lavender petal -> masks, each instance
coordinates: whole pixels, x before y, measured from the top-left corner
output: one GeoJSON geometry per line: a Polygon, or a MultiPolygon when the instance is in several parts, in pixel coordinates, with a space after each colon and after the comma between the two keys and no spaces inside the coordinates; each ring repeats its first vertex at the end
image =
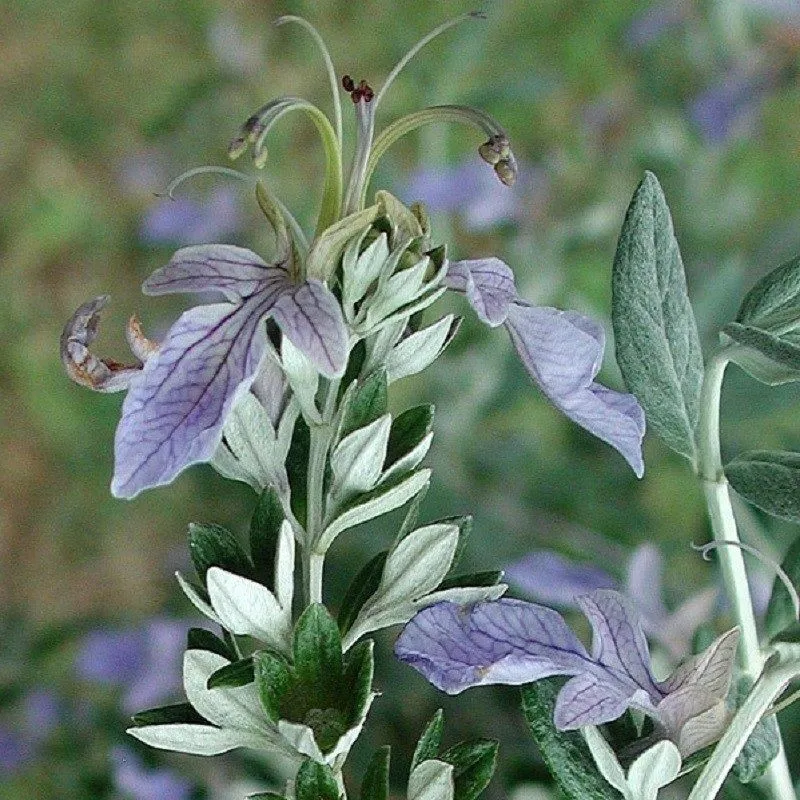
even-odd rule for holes
{"type": "Polygon", "coordinates": [[[601,328],[591,320],[573,312],[564,312],[551,308],[540,308],[517,302],[511,304],[505,324],[520,358],[532,379],[553,404],[568,417],[594,435],[616,448],[628,462],[639,478],[645,470],[640,447],[645,428],[644,413],[633,395],[613,391],[593,381],[601,362],[604,342],[601,328]]]}
{"type": "Polygon", "coordinates": [[[669,615],[663,603],[663,589],[662,585],[663,565],[663,559],[660,551],[657,546],[651,543],[645,543],[636,548],[628,563],[627,568],[626,595],[634,602],[638,612],[644,617],[644,623],[656,626],[669,615]]]}
{"type": "Polygon", "coordinates": [[[590,673],[586,673],[573,678],[564,685],[557,698],[554,714],[554,723],[559,730],[572,730],[588,725],[600,725],[618,718],[631,706],[637,706],[652,713],[653,705],[645,691],[636,687],[604,680],[604,676],[590,673]]]}
{"type": "Polygon", "coordinates": [[[282,295],[271,310],[272,317],[291,342],[308,357],[321,373],[327,377],[337,377],[343,374],[348,355],[348,337],[339,303],[327,287],[316,279],[309,279],[290,292],[282,295]]]}
{"type": "Polygon", "coordinates": [[[517,293],[512,270],[503,262],[496,258],[473,260],[449,263],[445,282],[449,287],[466,293],[469,302],[482,322],[492,327],[496,327],[505,321],[511,304],[517,297],[517,293]]]}
{"type": "Polygon", "coordinates": [[[214,291],[222,293],[227,300],[234,302],[247,298],[258,291],[276,293],[289,290],[292,285],[288,272],[283,265],[269,265],[259,256],[250,250],[236,246],[220,244],[210,244],[185,247],[177,251],[167,265],[157,270],[144,282],[142,289],[145,294],[156,295],[175,293],[200,293],[214,291]]]}
{"type": "Polygon", "coordinates": [[[236,306],[224,303],[193,308],[183,314],[170,330],[157,354],[148,360],[142,372],[132,384],[124,403],[115,441],[115,473],[111,488],[114,496],[130,498],[147,488],[168,483],[188,465],[210,459],[219,444],[224,420],[239,394],[249,388],[266,348],[266,336],[258,327],[269,308],[269,300],[259,294],[236,306]]]}

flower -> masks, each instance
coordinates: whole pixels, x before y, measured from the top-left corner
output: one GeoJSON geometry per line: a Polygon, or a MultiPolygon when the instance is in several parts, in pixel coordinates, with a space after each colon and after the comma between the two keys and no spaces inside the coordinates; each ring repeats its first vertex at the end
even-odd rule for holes
{"type": "Polygon", "coordinates": [[[112,751],[113,771],[113,779],[116,787],[123,796],[132,800],[188,800],[192,795],[192,783],[169,769],[149,769],[144,766],[133,751],[124,747],[117,747],[112,751]]]}
{"type": "Polygon", "coordinates": [[[603,569],[590,564],[577,564],[552,551],[544,550],[533,552],[508,567],[504,572],[509,581],[536,601],[568,608],[579,608],[578,597],[596,589],[616,589],[622,592],[637,610],[645,633],[663,646],[674,660],[681,659],[691,652],[692,639],[697,628],[710,618],[719,597],[719,591],[711,585],[693,594],[674,611],[669,612],[663,601],[663,559],[657,545],[646,543],[636,548],[628,560],[624,586],[603,569]]]}
{"type": "Polygon", "coordinates": [[[475,260],[450,262],[445,281],[450,288],[464,293],[481,321],[492,327],[505,326],[528,374],[551,402],[568,417],[591,433],[616,448],[629,463],[639,478],[645,472],[640,446],[645,430],[644,413],[633,395],[613,391],[594,381],[601,364],[604,347],[604,331],[598,323],[576,312],[534,306],[519,298],[511,269],[496,257],[475,260]]]}
{"type": "Polygon", "coordinates": [[[128,326],[128,339],[134,354],[145,363],[127,366],[97,358],[87,349],[97,334],[98,314],[109,298],[101,296],[81,306],[66,326],[61,341],[62,359],[72,379],[99,392],[128,389],[115,439],[115,470],[111,488],[114,496],[131,498],[145,489],[170,482],[189,464],[210,460],[220,444],[224,422],[236,400],[251,388],[269,348],[264,321],[268,316],[325,377],[341,376],[347,359],[348,340],[339,302],[321,281],[310,279],[296,283],[286,254],[270,265],[250,250],[230,245],[211,244],[182,248],[166,266],[154,272],[142,287],[146,294],[218,292],[226,301],[191,308],[176,321],[158,347],[144,339],[134,318],[128,326]]]}
{"type": "Polygon", "coordinates": [[[436,687],[453,695],[476,685],[498,684],[521,685],[554,675],[572,676],[558,694],[554,715],[555,726],[562,731],[614,721],[629,708],[637,708],[654,719],[658,732],[675,743],[684,757],[717,740],[729,718],[724,699],[729,691],[739,629],[722,634],[708,649],[680,665],[667,680],[657,681],[652,674],[649,651],[640,620],[632,606],[621,594],[612,590],[597,590],[577,600],[593,629],[593,646],[590,654],[556,611],[536,604],[507,599],[483,603],[467,608],[451,603],[441,603],[420,611],[404,629],[394,648],[399,659],[415,668],[436,687]]]}

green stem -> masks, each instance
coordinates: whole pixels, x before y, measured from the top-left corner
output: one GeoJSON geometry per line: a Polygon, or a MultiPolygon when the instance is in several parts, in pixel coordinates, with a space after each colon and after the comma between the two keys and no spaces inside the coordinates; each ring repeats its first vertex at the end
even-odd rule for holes
{"type": "MultiPolygon", "coordinates": [[[[743,704],[737,712],[700,775],[687,800],[711,800],[716,797],[735,761],[759,721],[788,683],[800,675],[800,648],[796,645],[777,645],[776,654],[769,662],[743,704]]],[[[796,796],[788,769],[780,772],[780,781],[773,777],[769,782],[773,797],[777,800],[794,800],[796,796]]],[[[785,763],[785,756],[782,750],[772,764],[782,757],[785,763]]]]}
{"type": "MultiPolygon", "coordinates": [[[[701,393],[698,427],[698,472],[706,500],[714,541],[740,543],[721,455],[719,429],[721,391],[725,369],[730,360],[723,350],[714,355],[707,364],[701,393]]],[[[763,660],[743,556],[738,547],[721,547],[718,551],[724,587],[741,634],[738,656],[741,672],[754,680],[762,673],[763,660]]],[[[785,789],[792,786],[787,760],[781,742],[780,751],[768,768],[765,779],[775,800],[794,797],[793,791],[788,796],[785,789]]],[[[693,793],[692,798],[711,797],[715,794],[706,795],[693,793]]]]}
{"type": "Polygon", "coordinates": [[[308,603],[321,602],[321,582],[324,558],[324,554],[315,552],[315,545],[322,531],[324,492],[324,476],[331,433],[329,424],[324,423],[310,426],[310,444],[307,471],[307,515],[306,530],[307,534],[303,552],[304,578],[308,603]]]}

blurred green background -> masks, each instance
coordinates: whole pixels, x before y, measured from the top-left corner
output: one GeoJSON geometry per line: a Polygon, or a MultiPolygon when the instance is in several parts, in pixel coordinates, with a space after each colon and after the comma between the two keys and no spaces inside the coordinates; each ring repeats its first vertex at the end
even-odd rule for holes
{"type": "MultiPolygon", "coordinates": [[[[66,380],[57,357],[60,328],[81,302],[100,293],[112,294],[97,350],[125,361],[124,322],[134,310],[156,338],[178,314],[180,301],[142,298],[140,282],[183,243],[222,241],[259,248],[269,241],[249,192],[238,183],[207,177],[191,182],[174,202],[155,197],[176,174],[196,165],[226,163],[225,146],[242,120],[279,93],[301,95],[330,109],[327,80],[309,38],[300,29],[270,25],[282,13],[304,14],[323,33],[339,70],[378,85],[404,51],[440,21],[473,8],[461,0],[345,3],[188,0],[61,0],[5,0],[0,33],[0,337],[0,798],[237,798],[268,785],[274,768],[245,753],[211,759],[151,753],[126,740],[124,722],[138,699],[153,705],[175,699],[182,632],[197,618],[174,584],[173,570],[187,567],[185,534],[188,521],[213,521],[244,532],[255,500],[247,486],[228,483],[206,466],[190,469],[172,485],[124,503],[111,498],[112,442],[122,397],[93,395],[66,380]]],[[[454,257],[500,256],[515,269],[521,293],[536,303],[570,307],[608,321],[611,262],[626,205],[645,168],[657,172],[670,202],[701,330],[709,347],[753,280],[800,250],[800,90],[797,85],[800,9],[794,0],[618,2],[498,0],[484,4],[489,20],[464,25],[431,44],[404,72],[382,106],[380,123],[432,103],[463,103],[486,109],[506,126],[522,169],[519,185],[507,191],[477,158],[474,132],[435,126],[398,144],[381,165],[372,188],[387,188],[406,201],[427,200],[437,237],[454,257]]],[[[626,555],[640,542],[656,542],[667,560],[666,595],[671,606],[717,577],[688,545],[708,535],[700,493],[686,466],[653,438],[646,440],[646,477],[638,482],[617,453],[561,418],[531,386],[501,331],[487,331],[470,319],[437,367],[397,386],[393,404],[437,403],[434,480],[423,510],[426,518],[470,512],[476,516],[467,567],[502,568],[535,548],[555,549],[623,576],[626,555]]],[[[534,797],[532,786],[547,776],[524,731],[515,689],[497,688],[446,699],[390,657],[395,631],[379,637],[378,700],[351,763],[357,776],[377,743],[395,746],[393,777],[400,792],[413,741],[438,705],[446,707],[449,743],[464,735],[501,738],[500,767],[487,797],[534,797]]],[[[751,447],[800,448],[796,388],[765,389],[732,370],[724,393],[724,451],[729,455],[751,447]]],[[[312,125],[292,116],[271,135],[267,180],[310,229],[320,195],[321,155],[312,125]]],[[[390,540],[391,530],[373,527],[344,536],[329,557],[327,601],[334,607],[355,570],[390,540]]],[[[797,531],[742,508],[746,539],[778,559],[797,531]]],[[[789,752],[800,753],[798,719],[783,716],[789,752]]],[[[610,340],[603,379],[620,387],[610,340]]]]}

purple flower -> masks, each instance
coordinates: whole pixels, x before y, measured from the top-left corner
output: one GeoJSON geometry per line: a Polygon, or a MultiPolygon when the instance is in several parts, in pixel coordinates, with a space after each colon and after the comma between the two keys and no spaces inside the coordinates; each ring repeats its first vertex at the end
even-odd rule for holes
{"type": "Polygon", "coordinates": [[[35,747],[30,738],[19,731],[4,725],[0,725],[0,774],[11,774],[18,771],[31,761],[35,754],[35,747]]]}
{"type": "Polygon", "coordinates": [[[639,478],[644,472],[641,444],[645,429],[644,413],[633,395],[613,391],[594,381],[601,364],[604,347],[604,331],[598,323],[576,312],[533,306],[518,297],[512,270],[497,258],[487,258],[478,260],[450,262],[445,282],[451,288],[464,293],[481,320],[492,328],[504,324],[529,375],[549,400],[568,417],[599,438],[615,447],[626,459],[639,478]]]}
{"type": "Polygon", "coordinates": [[[639,49],[654,43],[672,29],[678,26],[683,21],[684,13],[680,3],[673,0],[669,2],[657,3],[634,16],[625,33],[625,42],[630,49],[639,49]]]}
{"type": "Polygon", "coordinates": [[[707,587],[692,595],[673,612],[668,611],[663,601],[663,557],[654,544],[644,544],[635,549],[628,562],[626,580],[623,586],[604,570],[589,564],[577,564],[554,552],[545,550],[532,553],[507,568],[505,574],[509,581],[536,601],[568,608],[579,608],[578,597],[597,589],[615,589],[621,591],[637,610],[645,633],[661,644],[676,661],[686,656],[691,650],[692,639],[698,627],[710,619],[720,594],[715,587],[707,587]]]}
{"type": "Polygon", "coordinates": [[[509,599],[480,603],[470,608],[444,602],[420,611],[403,630],[394,647],[398,658],[414,667],[437,688],[453,695],[473,686],[492,684],[522,685],[555,675],[571,676],[558,695],[553,718],[560,731],[601,724],[619,718],[628,708],[637,708],[654,719],[659,733],[675,742],[684,757],[717,739],[728,719],[724,701],[729,689],[739,630],[726,632],[705,651],[682,664],[666,681],[657,681],[652,674],[649,651],[642,626],[629,601],[613,590],[599,590],[579,598],[579,605],[593,627],[593,642],[590,654],[557,612],[540,605],[509,599]]]}
{"type": "Polygon", "coordinates": [[[76,671],[82,679],[108,685],[128,687],[123,699],[123,709],[129,713],[168,702],[180,693],[182,683],[181,672],[187,625],[178,621],[166,619],[154,619],[142,627],[117,630],[96,630],[89,633],[84,640],[76,659],[76,671]]]}
{"type": "Polygon", "coordinates": [[[129,748],[119,747],[112,752],[113,770],[113,778],[116,788],[123,796],[132,800],[189,800],[193,788],[191,782],[168,769],[147,769],[129,748]]]}
{"type": "Polygon", "coordinates": [[[165,198],[160,200],[149,210],[142,223],[139,234],[143,241],[150,244],[197,244],[227,237],[241,229],[243,220],[240,208],[235,191],[229,187],[216,187],[202,202],[183,197],[175,199],[165,198]]]}
{"type": "Polygon", "coordinates": [[[269,349],[264,320],[270,316],[288,339],[307,356],[320,373],[329,377],[341,375],[347,360],[348,338],[339,302],[321,281],[310,279],[296,284],[285,259],[268,264],[250,250],[229,245],[202,245],[180,249],[166,266],[154,272],[142,287],[146,294],[215,292],[224,296],[225,302],[197,306],[185,312],[170,329],[160,347],[146,341],[134,320],[129,327],[129,342],[135,355],[145,363],[130,368],[94,357],[87,348],[96,336],[99,312],[108,299],[103,296],[81,306],[65,328],[61,342],[63,360],[70,376],[81,384],[100,391],[128,389],[115,439],[115,471],[111,489],[114,496],[132,498],[144,489],[171,482],[186,466],[211,459],[221,440],[224,421],[238,398],[250,388],[269,349]]]}
{"type": "Polygon", "coordinates": [[[22,699],[22,712],[24,720],[24,728],[30,738],[36,742],[40,742],[47,738],[50,734],[61,722],[64,712],[61,700],[52,690],[44,688],[38,688],[31,691],[22,699]]]}

